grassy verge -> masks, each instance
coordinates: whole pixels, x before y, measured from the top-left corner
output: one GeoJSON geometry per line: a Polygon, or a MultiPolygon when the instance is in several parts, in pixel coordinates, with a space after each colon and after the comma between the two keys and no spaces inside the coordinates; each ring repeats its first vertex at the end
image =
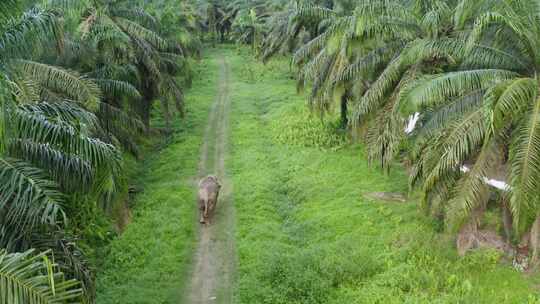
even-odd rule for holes
{"type": "Polygon", "coordinates": [[[316,119],[310,118],[304,109],[305,97],[295,95],[293,81],[285,63],[274,62],[264,67],[245,54],[230,57],[234,77],[232,89],[232,149],[228,167],[234,183],[237,224],[238,279],[236,286],[236,303],[257,303],[282,304],[353,303],[537,303],[538,278],[520,273],[502,263],[498,254],[491,251],[478,251],[461,258],[456,255],[451,236],[435,232],[434,225],[420,213],[417,200],[399,204],[366,199],[364,193],[379,191],[407,192],[406,175],[400,168],[395,168],[389,176],[368,167],[361,146],[343,144],[341,139],[316,119]]]}
{"type": "Polygon", "coordinates": [[[109,247],[101,271],[98,275],[98,296],[97,303],[103,304],[116,303],[178,303],[181,296],[184,278],[189,266],[194,246],[196,228],[195,224],[195,188],[192,181],[197,174],[199,154],[210,106],[216,95],[218,63],[213,54],[209,54],[203,61],[197,64],[197,76],[192,88],[187,95],[188,112],[185,119],[174,121],[174,133],[160,148],[152,153],[141,165],[140,175],[136,180],[143,192],[137,195],[133,212],[133,221],[119,238],[113,241],[109,247]]]}

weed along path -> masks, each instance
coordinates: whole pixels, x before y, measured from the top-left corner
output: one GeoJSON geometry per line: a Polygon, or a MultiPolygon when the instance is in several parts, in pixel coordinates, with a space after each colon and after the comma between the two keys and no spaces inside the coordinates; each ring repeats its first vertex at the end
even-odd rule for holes
{"type": "Polygon", "coordinates": [[[198,243],[193,262],[194,264],[186,293],[186,303],[193,304],[220,303],[232,303],[232,280],[235,261],[234,239],[235,214],[232,196],[232,185],[226,171],[225,160],[227,156],[230,104],[229,92],[230,86],[230,67],[225,56],[219,55],[219,65],[218,88],[215,100],[210,112],[200,156],[199,172],[198,176],[201,178],[209,174],[217,175],[223,186],[220,193],[220,198],[210,225],[200,226],[198,243]]]}

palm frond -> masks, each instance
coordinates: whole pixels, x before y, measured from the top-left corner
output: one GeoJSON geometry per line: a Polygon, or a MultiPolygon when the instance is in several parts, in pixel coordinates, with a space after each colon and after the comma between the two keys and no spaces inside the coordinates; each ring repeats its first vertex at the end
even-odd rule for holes
{"type": "Polygon", "coordinates": [[[124,96],[137,99],[141,98],[140,94],[136,87],[129,83],[124,81],[109,79],[92,79],[93,82],[97,84],[100,88],[104,95],[112,97],[119,97],[124,96]]]}
{"type": "Polygon", "coordinates": [[[43,171],[26,162],[11,158],[0,158],[0,210],[2,210],[2,223],[7,225],[22,237],[25,231],[30,231],[38,225],[55,225],[66,222],[66,216],[63,210],[64,196],[58,190],[58,185],[50,180],[43,171]]]}
{"type": "Polygon", "coordinates": [[[402,103],[414,104],[416,108],[420,109],[427,106],[433,106],[453,96],[458,96],[463,93],[486,88],[499,82],[516,76],[517,74],[506,70],[488,69],[482,69],[480,70],[471,70],[446,73],[442,75],[438,75],[433,77],[427,81],[420,81],[402,97],[406,99],[402,103]]]}
{"type": "MultiPolygon", "coordinates": [[[[8,23],[7,27],[0,35],[0,60],[5,60],[11,58],[15,58],[28,57],[29,53],[28,50],[50,43],[51,38],[60,45],[63,39],[62,30],[55,15],[51,12],[37,9],[34,8],[25,12],[21,18],[8,23]]],[[[5,10],[5,12],[9,12],[12,8],[5,10]]]]}
{"type": "Polygon", "coordinates": [[[93,177],[93,169],[91,165],[88,161],[83,159],[76,154],[69,154],[46,143],[39,143],[26,139],[12,139],[8,144],[8,154],[14,157],[18,157],[47,172],[49,176],[65,189],[71,192],[75,192],[79,191],[83,192],[88,191],[90,185],[93,177]]]}
{"type": "Polygon", "coordinates": [[[118,17],[114,17],[114,22],[127,33],[131,36],[135,36],[152,44],[152,46],[159,50],[166,50],[171,45],[167,41],[162,38],[156,33],[136,23],[124,18],[118,17]]]}
{"type": "Polygon", "coordinates": [[[485,207],[490,197],[491,193],[490,185],[486,183],[486,179],[494,174],[502,160],[500,150],[497,144],[494,140],[488,140],[484,145],[469,172],[460,180],[456,186],[459,191],[456,191],[457,195],[449,203],[449,216],[453,230],[456,231],[465,223],[466,219],[470,217],[474,210],[485,207]]]}
{"type": "Polygon", "coordinates": [[[5,0],[7,1],[2,1],[0,4],[0,22],[3,23],[12,18],[15,14],[19,13],[20,5],[19,1],[15,0],[5,0]]]}
{"type": "Polygon", "coordinates": [[[94,114],[82,108],[75,102],[71,100],[56,100],[50,103],[46,102],[42,102],[35,104],[27,104],[19,105],[18,108],[21,111],[40,115],[54,121],[62,121],[74,126],[76,125],[83,124],[86,128],[93,129],[97,126],[97,118],[94,114]]]}
{"type": "Polygon", "coordinates": [[[82,295],[86,301],[81,301],[84,303],[92,303],[95,299],[95,276],[84,252],[77,244],[80,240],[62,231],[53,231],[49,233],[37,233],[33,236],[32,243],[38,250],[45,252],[50,251],[57,265],[56,267],[59,272],[63,272],[65,277],[69,279],[76,279],[80,284],[80,288],[82,291],[82,295]]]}
{"type": "Polygon", "coordinates": [[[363,117],[371,113],[376,109],[384,102],[384,98],[392,91],[400,80],[406,69],[402,65],[399,57],[389,63],[385,69],[371,86],[360,99],[356,105],[353,113],[354,117],[353,123],[356,127],[363,117]]]}
{"type": "Polygon", "coordinates": [[[61,92],[85,105],[89,110],[95,110],[101,97],[101,92],[98,86],[91,80],[79,75],[75,72],[66,70],[61,68],[32,61],[24,60],[17,60],[12,63],[13,68],[21,70],[25,72],[25,76],[33,79],[43,86],[57,92],[61,92]]]}
{"type": "Polygon", "coordinates": [[[470,92],[466,92],[462,95],[454,98],[451,98],[443,102],[441,106],[429,108],[423,113],[422,126],[417,132],[419,137],[431,136],[445,128],[451,123],[459,119],[468,113],[482,105],[485,90],[475,90],[470,92]]]}
{"type": "Polygon", "coordinates": [[[54,121],[39,113],[25,111],[21,109],[17,109],[10,113],[12,131],[15,136],[31,140],[35,142],[45,142],[63,150],[64,152],[77,155],[82,158],[91,162],[95,167],[106,166],[115,166],[119,161],[119,153],[115,147],[98,139],[85,136],[81,136],[80,132],[73,126],[65,122],[54,121]]]}
{"type": "Polygon", "coordinates": [[[40,254],[36,254],[31,250],[21,253],[8,253],[4,250],[0,250],[0,288],[3,292],[0,296],[0,302],[5,303],[51,304],[56,303],[76,303],[80,298],[82,294],[82,290],[78,287],[79,283],[73,280],[65,280],[64,275],[60,272],[56,271],[56,265],[52,264],[50,260],[47,256],[50,252],[44,252],[40,254]]]}
{"type": "Polygon", "coordinates": [[[327,19],[335,17],[337,17],[337,14],[333,11],[329,9],[322,7],[303,2],[298,6],[297,11],[298,16],[304,18],[313,18],[318,20],[327,19]]]}
{"type": "Polygon", "coordinates": [[[356,79],[371,73],[381,65],[389,63],[393,57],[395,57],[397,51],[405,46],[404,45],[403,41],[396,41],[372,50],[360,58],[350,65],[341,73],[336,76],[335,82],[339,82],[356,79]]]}
{"type": "Polygon", "coordinates": [[[138,7],[128,9],[124,8],[113,8],[111,12],[113,16],[125,18],[135,22],[140,23],[146,27],[152,28],[156,28],[158,24],[158,20],[152,15],[139,6],[138,7]]]}
{"type": "Polygon", "coordinates": [[[489,118],[492,122],[494,130],[500,130],[505,125],[513,123],[519,123],[525,111],[529,109],[530,102],[536,99],[538,88],[537,80],[530,78],[516,78],[501,83],[491,88],[486,94],[485,99],[486,107],[488,111],[489,118]]]}
{"type": "Polygon", "coordinates": [[[529,208],[537,208],[538,200],[538,190],[540,186],[540,100],[538,97],[529,104],[529,110],[513,135],[513,139],[510,148],[510,180],[512,188],[511,192],[510,207],[514,217],[514,223],[517,228],[522,228],[524,223],[523,215],[526,215],[529,208]]]}
{"type": "Polygon", "coordinates": [[[484,121],[483,109],[479,108],[469,113],[459,120],[451,124],[445,132],[440,135],[438,143],[434,143],[441,152],[438,158],[436,165],[430,170],[429,174],[424,183],[422,188],[424,193],[428,193],[436,184],[440,180],[460,169],[460,167],[484,141],[485,136],[489,129],[488,124],[490,123],[484,121]]]}

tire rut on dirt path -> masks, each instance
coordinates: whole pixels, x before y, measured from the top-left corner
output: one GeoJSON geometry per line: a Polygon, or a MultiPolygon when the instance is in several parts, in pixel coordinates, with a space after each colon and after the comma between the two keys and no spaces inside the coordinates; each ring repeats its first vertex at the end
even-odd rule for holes
{"type": "Polygon", "coordinates": [[[229,121],[230,101],[229,97],[230,75],[230,67],[223,55],[219,58],[220,66],[218,87],[215,101],[210,111],[201,151],[198,176],[200,178],[209,174],[216,174],[223,185],[215,213],[211,220],[211,225],[200,226],[198,242],[193,261],[193,268],[185,294],[184,303],[193,304],[204,304],[208,303],[225,304],[231,304],[233,299],[232,289],[235,260],[234,231],[235,223],[235,211],[232,196],[232,184],[227,175],[225,161],[228,151],[229,121]]]}

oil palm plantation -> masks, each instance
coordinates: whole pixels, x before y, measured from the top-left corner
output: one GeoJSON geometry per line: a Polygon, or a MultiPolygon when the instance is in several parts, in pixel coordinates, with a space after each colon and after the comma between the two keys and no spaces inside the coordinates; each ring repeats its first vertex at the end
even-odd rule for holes
{"type": "Polygon", "coordinates": [[[232,34],[237,43],[240,43],[250,45],[253,51],[258,52],[258,46],[260,45],[262,37],[262,33],[264,25],[263,21],[264,16],[259,15],[254,7],[249,9],[240,10],[232,25],[232,34]]]}
{"type": "MultiPolygon", "coordinates": [[[[92,112],[101,97],[101,91],[96,83],[78,73],[32,60],[31,55],[21,56],[20,48],[29,47],[44,47],[51,36],[59,39],[61,30],[53,13],[33,8],[20,17],[12,19],[9,26],[4,28],[2,56],[2,68],[4,89],[2,131],[2,176],[3,180],[2,203],[2,246],[10,248],[18,248],[26,243],[34,230],[40,225],[55,226],[66,222],[66,197],[61,192],[98,193],[106,189],[100,185],[116,173],[119,162],[118,152],[114,146],[101,140],[95,136],[99,128],[96,117],[92,112]]],[[[56,40],[56,44],[61,44],[62,40],[56,40]]]]}
{"type": "Polygon", "coordinates": [[[0,3],[0,99],[1,103],[0,138],[0,247],[10,253],[2,252],[0,260],[15,263],[1,268],[0,277],[11,277],[13,271],[20,275],[20,280],[2,280],[8,285],[0,287],[0,299],[8,302],[57,303],[59,298],[80,300],[79,295],[84,294],[84,301],[93,301],[93,275],[79,247],[77,231],[101,215],[98,209],[111,203],[117,195],[127,191],[122,172],[121,149],[137,152],[136,140],[145,127],[149,127],[150,111],[155,100],[162,100],[162,109],[168,109],[169,103],[174,100],[179,111],[183,113],[183,98],[180,80],[187,72],[181,46],[159,36],[160,25],[153,16],[125,1],[104,2],[98,1],[46,1],[38,5],[24,5],[19,1],[9,1],[0,3]],[[30,247],[42,250],[52,249],[57,266],[51,264],[43,269],[38,262],[46,255],[29,253],[30,247]],[[63,277],[79,279],[81,285],[69,280],[64,281],[63,277]],[[7,293],[3,291],[16,289],[21,292],[7,293]]]}
{"type": "Polygon", "coordinates": [[[327,9],[326,7],[321,7],[307,1],[296,1],[286,5],[280,10],[272,14],[269,19],[267,33],[261,47],[264,51],[261,55],[263,61],[269,60],[273,56],[277,54],[284,55],[289,55],[294,53],[300,48],[319,35],[320,31],[319,24],[328,19],[337,15],[337,13],[327,9]]]}
{"type": "MultiPolygon", "coordinates": [[[[426,96],[419,97],[417,84],[432,78],[439,72],[452,71],[452,76],[466,78],[475,83],[492,83],[512,77],[515,64],[503,56],[497,56],[497,50],[474,42],[467,46],[460,42],[467,39],[476,19],[485,8],[495,8],[496,4],[490,1],[472,3],[465,1],[452,3],[419,1],[408,3],[392,1],[382,3],[378,1],[365,1],[357,7],[352,16],[330,18],[328,29],[297,52],[296,57],[301,60],[310,59],[303,68],[303,75],[316,75],[308,81],[312,84],[312,102],[321,113],[331,107],[333,96],[352,96],[353,112],[352,126],[356,130],[363,130],[370,161],[377,163],[387,170],[406,139],[404,131],[406,117],[402,114],[413,108],[419,112],[418,104],[430,105],[440,98],[443,91],[435,92],[430,88],[423,92],[426,96]],[[478,67],[488,67],[490,70],[477,70],[478,67]]],[[[445,143],[416,141],[415,148],[424,147],[430,151],[436,150],[440,153],[430,155],[440,163],[445,161],[444,155],[455,156],[462,147],[455,142],[461,140],[472,153],[476,147],[470,144],[481,135],[467,133],[470,124],[454,130],[454,137],[438,132],[428,133],[444,141],[455,141],[445,143]]],[[[459,118],[467,118],[457,111],[467,111],[480,95],[468,96],[470,92],[463,87],[456,87],[451,92],[445,87],[446,97],[463,98],[465,103],[456,108],[442,108],[440,113],[429,112],[432,125],[455,114],[459,118]]],[[[431,190],[436,190],[440,201],[452,203],[451,197],[440,192],[434,179],[428,178],[423,187],[427,202],[431,200],[429,196],[431,190]]],[[[446,174],[451,179],[460,175],[460,166],[468,157],[464,156],[451,164],[445,164],[446,174]]],[[[449,213],[452,220],[465,219],[454,210],[449,213]]],[[[470,180],[473,176],[486,176],[474,171],[467,175],[463,178],[470,180]]],[[[449,75],[439,80],[439,84],[454,79],[449,75]]],[[[422,151],[414,154],[424,158],[431,154],[422,151]]],[[[418,162],[414,172],[419,172],[418,166],[423,169],[426,163],[418,162]]],[[[428,132],[428,124],[418,132],[428,132]]],[[[417,175],[413,174],[411,181],[416,181],[417,175]]],[[[486,161],[491,164],[497,163],[491,159],[486,161]]],[[[440,173],[440,168],[435,168],[434,173],[440,173]]],[[[476,115],[477,122],[483,117],[476,115]]],[[[480,182],[484,187],[488,187],[485,183],[480,182]]],[[[340,99],[342,104],[347,100],[340,99]]]]}
{"type": "MultiPolygon", "coordinates": [[[[59,49],[63,47],[62,30],[55,12],[33,8],[21,15],[13,6],[12,16],[4,16],[0,38],[2,103],[0,169],[2,180],[0,203],[0,246],[10,251],[23,251],[36,245],[37,240],[53,240],[55,231],[67,228],[70,213],[87,200],[74,200],[78,197],[98,197],[110,190],[106,182],[118,174],[119,156],[116,148],[96,137],[97,119],[89,109],[93,108],[100,98],[100,88],[89,79],[71,71],[39,62],[34,60],[45,55],[41,52],[24,52],[29,49],[46,50],[52,40],[59,49]]],[[[65,251],[66,257],[75,252],[65,251]]],[[[80,279],[89,283],[88,277],[80,279]]],[[[83,289],[92,287],[84,284],[83,289]]]]}
{"type": "Polygon", "coordinates": [[[335,5],[317,7],[305,2],[299,2],[274,16],[272,26],[264,44],[267,57],[279,52],[294,52],[293,62],[299,67],[299,82],[311,86],[310,103],[312,108],[322,114],[341,104],[342,120],[348,115],[349,124],[366,142],[370,161],[388,169],[395,157],[405,151],[412,163],[411,186],[419,185],[424,197],[424,206],[455,230],[475,230],[495,192],[498,198],[494,205],[501,210],[509,240],[519,241],[523,235],[528,241],[535,260],[538,256],[539,211],[536,194],[539,188],[537,91],[537,45],[540,40],[538,26],[538,7],[535,1],[362,1],[348,14],[335,5]],[[404,132],[408,116],[415,113],[421,118],[409,135],[404,132]],[[494,189],[489,182],[493,178],[506,181],[509,185],[494,189]],[[294,45],[302,31],[310,38],[301,46],[294,45]]]}
{"type": "Polygon", "coordinates": [[[464,47],[469,61],[463,63],[462,70],[434,75],[413,85],[403,97],[410,103],[415,103],[420,109],[429,109],[429,114],[424,116],[422,129],[418,132],[416,156],[417,162],[414,178],[420,177],[427,202],[446,205],[448,210],[460,221],[476,222],[486,208],[491,190],[484,180],[493,176],[510,184],[500,196],[500,206],[508,210],[514,225],[514,239],[524,235],[532,251],[533,261],[538,259],[539,210],[538,205],[538,146],[538,112],[537,45],[540,38],[540,30],[537,23],[540,17],[537,13],[537,3],[533,1],[498,1],[491,4],[490,10],[478,16],[464,47]],[[468,174],[459,174],[459,168],[465,164],[471,168],[468,174]],[[475,53],[471,51],[476,46],[489,50],[489,53],[475,53]],[[481,63],[490,55],[498,65],[481,63]]]}
{"type": "Polygon", "coordinates": [[[153,103],[161,96],[160,100],[167,117],[169,117],[169,103],[173,100],[179,112],[183,115],[183,97],[182,88],[175,77],[187,71],[182,48],[177,42],[165,39],[159,35],[159,26],[151,15],[140,9],[130,7],[130,3],[125,1],[114,1],[110,2],[89,2],[82,11],[84,15],[79,27],[80,36],[82,40],[94,46],[100,55],[98,59],[98,72],[121,75],[134,84],[140,93],[142,98],[136,102],[136,109],[139,116],[147,130],[150,128],[150,116],[153,103]]]}

